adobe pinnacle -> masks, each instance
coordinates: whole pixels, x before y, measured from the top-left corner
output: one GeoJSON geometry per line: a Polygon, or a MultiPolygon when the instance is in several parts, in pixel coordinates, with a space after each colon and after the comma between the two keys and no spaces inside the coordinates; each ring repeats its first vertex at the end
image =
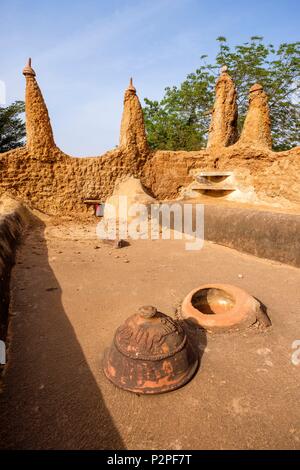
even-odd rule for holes
{"type": "Polygon", "coordinates": [[[32,69],[31,64],[31,58],[29,58],[27,64],[23,70],[24,77],[25,76],[34,76],[36,75],[34,70],[32,69]]]}

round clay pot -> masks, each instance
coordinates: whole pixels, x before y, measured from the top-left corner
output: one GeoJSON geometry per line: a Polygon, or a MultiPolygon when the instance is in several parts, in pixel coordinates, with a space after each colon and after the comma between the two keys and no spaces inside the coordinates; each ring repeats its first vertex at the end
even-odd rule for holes
{"type": "Polygon", "coordinates": [[[191,291],[185,298],[182,304],[182,314],[183,318],[209,331],[220,331],[230,329],[240,329],[251,325],[256,322],[260,306],[259,302],[245,291],[235,286],[227,284],[205,284],[191,291]]]}

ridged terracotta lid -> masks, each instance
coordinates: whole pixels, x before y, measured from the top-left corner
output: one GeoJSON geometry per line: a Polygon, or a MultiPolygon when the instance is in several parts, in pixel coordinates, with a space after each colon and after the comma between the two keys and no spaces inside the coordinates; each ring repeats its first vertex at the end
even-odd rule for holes
{"type": "Polygon", "coordinates": [[[198,365],[198,355],[189,342],[185,333],[180,324],[151,306],[142,306],[137,313],[128,318],[122,326],[117,330],[110,348],[105,351],[103,362],[103,370],[105,375],[113,384],[122,389],[140,394],[154,394],[166,392],[177,389],[187,383],[193,377],[198,365]]]}
{"type": "Polygon", "coordinates": [[[139,308],[138,312],[127,319],[124,324],[117,329],[114,340],[117,348],[123,355],[128,356],[133,359],[158,360],[169,357],[173,355],[184,347],[186,340],[186,336],[181,326],[169,317],[162,313],[158,312],[156,308],[152,306],[144,306],[139,308]]]}

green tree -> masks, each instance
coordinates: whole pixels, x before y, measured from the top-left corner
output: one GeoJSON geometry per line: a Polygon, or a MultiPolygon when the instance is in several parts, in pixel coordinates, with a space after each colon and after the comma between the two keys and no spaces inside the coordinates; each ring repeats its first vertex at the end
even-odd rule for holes
{"type": "Polygon", "coordinates": [[[194,72],[189,74],[183,83],[178,87],[169,87],[165,89],[165,94],[161,102],[145,99],[144,114],[149,143],[153,149],[188,150],[196,150],[206,145],[211,111],[214,99],[214,85],[221,66],[226,64],[237,88],[239,117],[238,126],[241,131],[248,106],[248,93],[251,86],[257,82],[263,86],[268,95],[272,122],[272,133],[274,149],[279,150],[287,149],[299,144],[300,134],[300,42],[288,44],[281,44],[277,49],[271,44],[264,44],[262,36],[251,36],[250,41],[238,46],[230,47],[225,37],[220,36],[217,40],[219,44],[219,50],[213,64],[207,63],[207,56],[202,55],[199,68],[194,72]]]}
{"type": "Polygon", "coordinates": [[[25,110],[25,106],[23,101],[16,101],[10,105],[6,107],[0,106],[0,152],[5,152],[18,147],[24,145],[23,140],[26,134],[24,121],[21,115],[25,110]]]}

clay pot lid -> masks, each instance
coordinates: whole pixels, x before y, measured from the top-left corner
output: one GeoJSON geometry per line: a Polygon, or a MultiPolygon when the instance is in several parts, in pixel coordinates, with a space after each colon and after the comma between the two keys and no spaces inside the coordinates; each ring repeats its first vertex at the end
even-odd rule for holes
{"type": "Polygon", "coordinates": [[[186,342],[186,334],[180,325],[168,316],[160,312],[153,306],[144,306],[139,308],[137,313],[128,318],[123,325],[118,328],[115,335],[114,341],[117,348],[122,354],[133,359],[141,359],[153,361],[158,360],[172,356],[177,352],[183,348],[186,342]]]}
{"type": "Polygon", "coordinates": [[[141,394],[151,394],[162,393],[174,390],[186,384],[193,377],[198,365],[198,354],[189,342],[185,333],[180,324],[151,306],[143,306],[133,315],[126,320],[124,324],[117,329],[111,347],[105,351],[103,361],[103,370],[105,375],[113,384],[122,389],[141,394]]]}

